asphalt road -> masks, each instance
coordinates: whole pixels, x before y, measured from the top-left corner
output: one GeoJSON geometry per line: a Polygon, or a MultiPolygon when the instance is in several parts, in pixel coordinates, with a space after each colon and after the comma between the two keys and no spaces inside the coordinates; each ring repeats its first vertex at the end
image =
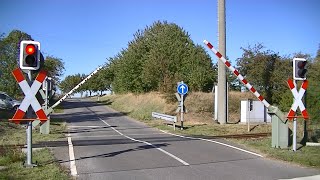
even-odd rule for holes
{"type": "Polygon", "coordinates": [[[147,126],[109,108],[87,100],[77,99],[70,99],[63,104],[65,109],[63,114],[53,115],[67,120],[68,131],[65,141],[68,141],[69,146],[54,147],[54,153],[59,162],[70,169],[71,173],[79,179],[117,179],[121,180],[132,179],[142,180],[147,179],[197,180],[204,179],[221,179],[226,180],[231,179],[258,180],[281,179],[289,179],[298,177],[311,176],[320,174],[319,170],[305,168],[278,161],[266,159],[257,154],[242,149],[222,139],[209,140],[183,137],[172,135],[147,126]]]}

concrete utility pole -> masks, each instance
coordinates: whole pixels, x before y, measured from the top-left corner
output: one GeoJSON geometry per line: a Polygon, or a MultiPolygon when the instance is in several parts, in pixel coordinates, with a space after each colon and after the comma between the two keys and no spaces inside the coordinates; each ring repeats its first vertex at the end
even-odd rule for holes
{"type": "MultiPolygon", "coordinates": [[[[227,114],[227,85],[226,72],[226,68],[223,62],[219,60],[218,61],[218,120],[220,124],[223,124],[227,123],[228,119],[227,114]]],[[[218,0],[218,43],[219,51],[225,58],[226,56],[226,21],[225,4],[225,0],[218,0]]]]}

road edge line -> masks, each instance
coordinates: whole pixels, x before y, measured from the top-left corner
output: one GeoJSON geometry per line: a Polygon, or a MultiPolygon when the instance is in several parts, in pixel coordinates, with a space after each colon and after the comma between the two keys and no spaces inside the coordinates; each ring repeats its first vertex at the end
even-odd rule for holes
{"type": "Polygon", "coordinates": [[[183,138],[189,139],[200,140],[214,143],[218,144],[231,148],[244,152],[260,157],[264,157],[261,155],[256,153],[240,148],[227,144],[212,140],[208,139],[200,138],[191,137],[180,135],[175,134],[158,129],[162,132],[170,135],[171,135],[183,138]]]}
{"type": "Polygon", "coordinates": [[[69,151],[70,167],[71,175],[73,176],[77,176],[77,171],[75,161],[74,150],[72,142],[70,135],[69,133],[68,136],[68,141],[69,151]]]}

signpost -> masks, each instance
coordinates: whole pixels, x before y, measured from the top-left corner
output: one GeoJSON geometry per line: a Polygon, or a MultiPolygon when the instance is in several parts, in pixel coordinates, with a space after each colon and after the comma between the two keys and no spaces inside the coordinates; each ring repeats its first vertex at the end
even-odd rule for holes
{"type": "Polygon", "coordinates": [[[309,117],[306,109],[302,101],[302,99],[305,93],[308,86],[308,81],[306,80],[304,80],[299,91],[299,93],[296,88],[296,84],[293,80],[289,79],[288,82],[289,87],[294,97],[294,101],[288,114],[288,118],[289,120],[293,120],[293,151],[296,151],[296,147],[297,139],[296,141],[297,131],[297,122],[296,120],[298,116],[295,116],[297,108],[299,107],[304,119],[307,120],[309,117]]]}
{"type": "MultiPolygon", "coordinates": [[[[44,71],[40,71],[32,85],[30,86],[24,77],[21,70],[17,67],[12,73],[19,85],[25,95],[25,97],[19,107],[10,121],[12,121],[16,123],[20,123],[20,121],[24,121],[22,120],[28,121],[27,138],[27,162],[26,166],[29,167],[33,167],[32,160],[32,121],[36,120],[30,117],[31,113],[30,108],[29,110],[28,110],[30,105],[35,112],[38,118],[42,123],[46,121],[47,121],[47,117],[40,104],[36,98],[35,96],[37,93],[46,77],[46,72],[44,71]],[[27,115],[29,119],[24,119],[25,113],[28,111],[27,115]]],[[[31,72],[29,69],[28,73],[28,77],[31,83],[31,72]]]]}
{"type": "Polygon", "coordinates": [[[16,68],[12,73],[22,90],[25,96],[21,104],[15,113],[12,119],[8,119],[11,121],[18,124],[22,121],[28,121],[27,138],[27,162],[26,167],[33,167],[36,165],[32,164],[32,126],[37,126],[40,122],[42,125],[40,128],[40,133],[49,134],[49,121],[50,115],[53,110],[53,108],[57,106],[69,96],[77,89],[95,74],[105,66],[101,66],[91,73],[82,81],[75,87],[57,102],[53,106],[49,107],[49,96],[53,97],[54,91],[52,89],[51,78],[46,78],[47,73],[41,69],[34,82],[32,80],[31,72],[40,69],[40,43],[36,41],[21,41],[20,46],[19,67],[21,68],[16,68]],[[39,91],[45,102],[43,108],[40,104],[36,97],[36,95],[39,91]],[[32,118],[31,110],[30,106],[31,106],[38,118],[32,118]],[[26,80],[21,70],[28,75],[29,81],[26,80]],[[44,80],[46,80],[43,85],[43,89],[39,90],[44,80]],[[24,117],[27,112],[27,118],[24,117]],[[43,125],[46,121],[47,123],[43,125]]]}
{"type": "Polygon", "coordinates": [[[11,72],[18,83],[23,92],[25,97],[17,110],[14,115],[12,119],[8,119],[11,121],[18,124],[22,121],[27,121],[27,161],[25,165],[27,167],[32,167],[36,166],[32,163],[32,121],[39,120],[42,124],[48,120],[47,115],[41,106],[36,96],[44,80],[45,80],[48,72],[41,70],[34,81],[32,79],[32,71],[37,71],[40,67],[40,42],[34,41],[24,41],[23,39],[20,43],[19,69],[18,67],[11,72]],[[21,70],[23,70],[28,76],[28,82],[25,78],[21,70]],[[32,108],[38,118],[32,118],[32,108]],[[24,118],[25,114],[27,114],[27,118],[24,118]]]}
{"type": "MultiPolygon", "coordinates": [[[[295,80],[288,80],[288,84],[290,89],[291,90],[294,97],[294,101],[290,110],[288,114],[288,118],[289,120],[293,120],[293,151],[296,151],[296,146],[297,122],[296,120],[298,116],[295,116],[297,108],[299,107],[304,119],[308,119],[308,114],[306,110],[305,106],[302,101],[302,99],[306,91],[308,84],[308,82],[306,76],[307,70],[306,68],[307,60],[303,58],[294,58],[293,61],[293,79],[295,80]],[[298,94],[298,92],[295,86],[296,86],[296,82],[301,80],[302,81],[303,81],[301,88],[298,94]]],[[[304,139],[307,137],[306,124],[305,122],[304,125],[304,139]]]]}
{"type": "Polygon", "coordinates": [[[183,116],[184,112],[184,95],[188,93],[188,86],[182,81],[178,83],[177,90],[178,94],[180,94],[180,107],[178,107],[178,109],[180,108],[181,116],[181,120],[180,118],[181,124],[181,130],[183,130],[183,125],[184,117],[183,119],[184,114],[183,116]]]}

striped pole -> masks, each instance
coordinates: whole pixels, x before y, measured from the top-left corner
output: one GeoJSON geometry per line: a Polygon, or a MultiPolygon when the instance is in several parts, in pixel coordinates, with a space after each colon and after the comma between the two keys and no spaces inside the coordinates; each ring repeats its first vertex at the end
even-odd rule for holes
{"type": "Polygon", "coordinates": [[[270,105],[264,98],[263,96],[259,94],[255,88],[241,75],[238,70],[231,66],[230,62],[223,57],[220,52],[219,52],[215,49],[211,43],[206,40],[203,41],[212,52],[226,65],[229,70],[230,71],[248,88],[264,105],[265,107],[269,109],[270,105]]]}

